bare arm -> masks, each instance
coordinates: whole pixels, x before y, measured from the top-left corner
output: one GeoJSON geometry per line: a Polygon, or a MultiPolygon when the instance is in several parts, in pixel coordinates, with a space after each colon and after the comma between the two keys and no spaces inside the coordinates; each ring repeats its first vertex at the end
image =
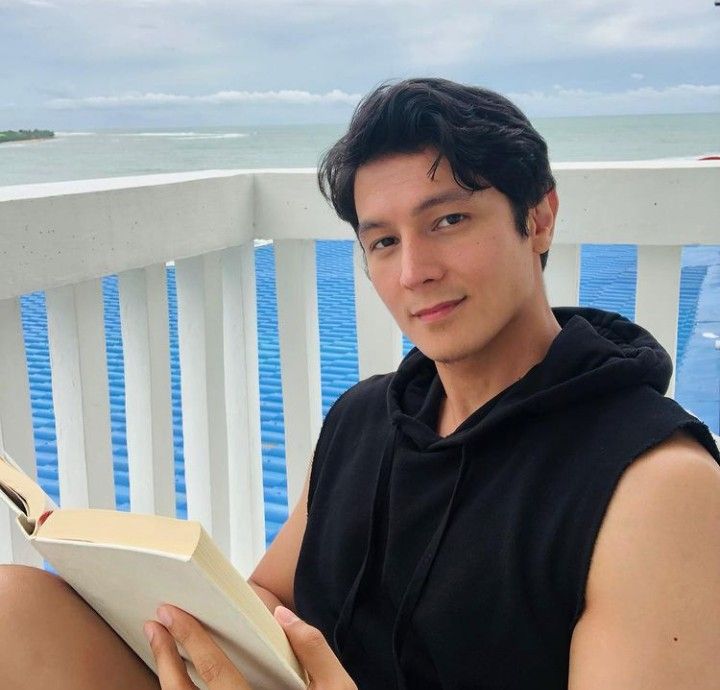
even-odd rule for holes
{"type": "Polygon", "coordinates": [[[720,468],[697,442],[679,433],[632,464],[622,478],[610,504],[595,547],[586,590],[587,607],[575,629],[571,644],[569,690],[606,690],[613,687],[628,690],[720,690],[720,672],[716,663],[720,656],[720,468]]]}
{"type": "Polygon", "coordinates": [[[300,499],[283,526],[247,581],[270,610],[274,612],[275,606],[282,605],[294,611],[294,602],[293,591],[295,572],[307,520],[308,477],[305,483],[300,499]]]}

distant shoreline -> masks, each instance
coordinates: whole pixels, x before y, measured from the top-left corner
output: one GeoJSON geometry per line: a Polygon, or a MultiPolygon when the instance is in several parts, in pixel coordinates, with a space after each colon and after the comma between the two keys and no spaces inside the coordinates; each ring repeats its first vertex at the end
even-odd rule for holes
{"type": "Polygon", "coordinates": [[[10,130],[0,131],[0,144],[8,142],[46,139],[53,138],[56,134],[52,131],[48,130],[41,130],[35,129],[33,130],[10,130]]]}

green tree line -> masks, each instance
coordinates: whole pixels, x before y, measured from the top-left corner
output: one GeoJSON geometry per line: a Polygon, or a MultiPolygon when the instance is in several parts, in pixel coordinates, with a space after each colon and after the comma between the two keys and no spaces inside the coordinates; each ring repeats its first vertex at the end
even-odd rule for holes
{"type": "Polygon", "coordinates": [[[42,139],[54,137],[55,133],[49,130],[44,130],[35,129],[31,130],[10,130],[0,131],[0,143],[12,141],[19,141],[33,139],[42,139]]]}

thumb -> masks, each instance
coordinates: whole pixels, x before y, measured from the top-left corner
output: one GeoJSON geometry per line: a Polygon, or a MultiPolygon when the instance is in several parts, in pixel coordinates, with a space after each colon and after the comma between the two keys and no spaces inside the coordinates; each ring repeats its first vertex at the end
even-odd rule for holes
{"type": "Polygon", "coordinates": [[[313,682],[311,686],[320,685],[341,689],[355,689],[355,685],[335,655],[321,632],[316,628],[306,623],[299,618],[290,610],[282,606],[277,606],[274,611],[274,616],[283,628],[296,656],[308,673],[313,682]]]}

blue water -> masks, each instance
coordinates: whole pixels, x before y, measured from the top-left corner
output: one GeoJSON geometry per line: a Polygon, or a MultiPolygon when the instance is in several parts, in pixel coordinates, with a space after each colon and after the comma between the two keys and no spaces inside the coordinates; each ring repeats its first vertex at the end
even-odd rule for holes
{"type": "MultiPolygon", "coordinates": [[[[717,434],[719,413],[718,392],[720,354],[703,332],[720,333],[720,247],[688,247],[683,251],[678,342],[678,375],[676,399],[700,416],[717,434]]],[[[284,433],[278,338],[273,246],[267,245],[256,249],[261,430],[266,516],[266,538],[269,544],[287,516],[284,433]]],[[[318,289],[323,413],[334,400],[358,379],[351,242],[317,242],[318,289]]],[[[57,460],[44,296],[41,292],[22,297],[22,312],[29,373],[39,480],[45,491],[59,502],[57,460]]],[[[636,249],[632,246],[583,246],[581,262],[580,304],[605,308],[633,318],[636,271],[636,249]]],[[[117,279],[113,275],[103,280],[112,437],[117,509],[129,510],[122,343],[120,333],[117,279]]],[[[174,445],[176,476],[176,501],[178,516],[186,517],[175,284],[174,269],[168,268],[168,286],[174,445]]]]}
{"type": "MultiPolygon", "coordinates": [[[[88,132],[58,132],[53,140],[7,143],[0,145],[0,186],[196,170],[313,167],[317,165],[321,152],[326,150],[345,132],[346,124],[310,124],[285,126],[227,127],[164,128],[160,130],[99,130],[88,132]]],[[[534,123],[541,135],[547,140],[552,162],[583,161],[638,160],[665,158],[696,158],[704,154],[718,153],[718,132],[720,128],[720,113],[682,114],[537,118],[534,123]]]]}

